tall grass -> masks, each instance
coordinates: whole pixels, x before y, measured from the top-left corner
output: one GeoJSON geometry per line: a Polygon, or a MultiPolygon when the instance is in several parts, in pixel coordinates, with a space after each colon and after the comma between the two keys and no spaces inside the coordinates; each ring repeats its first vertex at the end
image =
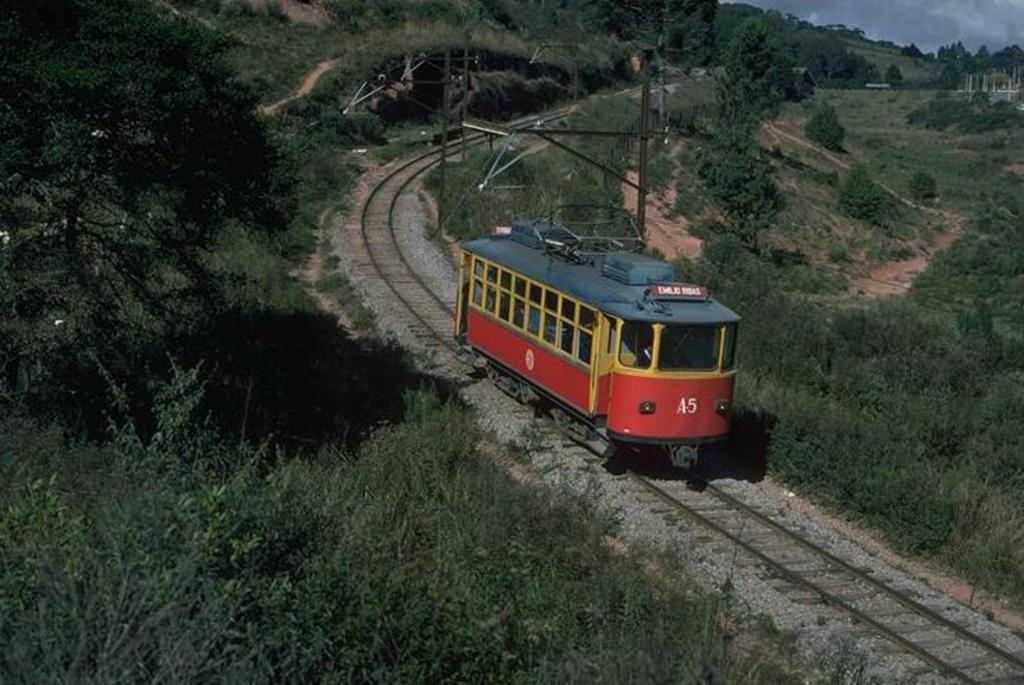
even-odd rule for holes
{"type": "Polygon", "coordinates": [[[967,310],[952,318],[929,301],[898,300],[841,309],[782,292],[776,286],[780,269],[763,263],[722,239],[710,244],[703,274],[721,298],[745,316],[741,364],[743,375],[738,402],[743,411],[759,418],[771,435],[769,467],[778,477],[883,532],[897,548],[941,561],[974,583],[1018,600],[1024,600],[1024,518],[1017,503],[1024,488],[1024,437],[1019,428],[1024,412],[1024,393],[1018,380],[1024,373],[1024,337],[1000,332],[984,309],[967,310]]]}
{"type": "Polygon", "coordinates": [[[0,669],[3,681],[244,679],[262,681],[337,679],[364,682],[651,682],[716,678],[739,682],[785,681],[790,671],[765,637],[740,654],[730,650],[720,601],[677,579],[653,582],[635,560],[611,555],[602,545],[608,524],[581,505],[559,502],[515,484],[474,455],[479,436],[467,411],[425,392],[407,395],[403,422],[380,429],[354,452],[327,447],[307,459],[282,460],[263,449],[224,442],[197,422],[202,382],[195,372],[180,373],[159,394],[160,432],[146,442],[129,425],[118,429],[109,447],[67,444],[57,435],[11,419],[0,425],[0,473],[0,638],[5,646],[0,669]]]}

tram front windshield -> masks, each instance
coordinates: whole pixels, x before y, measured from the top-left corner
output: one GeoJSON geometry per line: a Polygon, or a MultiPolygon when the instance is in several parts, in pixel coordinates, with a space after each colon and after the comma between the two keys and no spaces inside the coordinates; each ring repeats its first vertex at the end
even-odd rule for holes
{"type": "Polygon", "coordinates": [[[665,371],[677,371],[714,370],[718,368],[721,326],[668,325],[663,328],[661,335],[658,368],[665,371]]]}
{"type": "Polygon", "coordinates": [[[649,323],[627,321],[622,324],[619,345],[619,361],[622,366],[635,369],[649,369],[655,366],[659,371],[674,372],[699,371],[715,371],[719,369],[719,358],[722,347],[722,335],[726,334],[724,358],[720,367],[727,372],[735,366],[736,324],[689,325],[683,324],[656,326],[649,323]],[[657,360],[654,359],[655,337],[659,337],[657,360]]]}

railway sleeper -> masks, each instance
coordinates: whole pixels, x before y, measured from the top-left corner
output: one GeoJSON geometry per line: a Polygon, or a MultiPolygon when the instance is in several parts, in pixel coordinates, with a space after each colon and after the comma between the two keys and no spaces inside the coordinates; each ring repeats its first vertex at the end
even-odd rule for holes
{"type": "Polygon", "coordinates": [[[976,656],[962,657],[958,660],[950,661],[951,665],[961,670],[971,670],[982,667],[993,670],[999,670],[1003,668],[1003,664],[987,654],[981,654],[976,656]]]}

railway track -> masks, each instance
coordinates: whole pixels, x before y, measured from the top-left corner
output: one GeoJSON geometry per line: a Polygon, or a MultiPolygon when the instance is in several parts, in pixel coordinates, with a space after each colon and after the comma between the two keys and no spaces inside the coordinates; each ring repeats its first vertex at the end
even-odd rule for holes
{"type": "MultiPolygon", "coordinates": [[[[742,550],[751,563],[764,568],[788,586],[834,608],[871,633],[880,636],[922,664],[916,675],[937,675],[967,683],[1024,683],[1024,655],[1006,650],[995,641],[948,618],[917,600],[912,594],[873,576],[871,570],[861,569],[710,483],[698,492],[676,483],[658,483],[632,472],[628,477],[647,495],[742,550]]],[[[359,229],[365,260],[357,261],[356,268],[367,269],[392,292],[395,306],[404,310],[410,331],[421,344],[460,365],[451,336],[454,292],[437,294],[409,263],[395,232],[395,210],[399,199],[418,178],[440,162],[440,150],[428,151],[402,163],[375,182],[361,208],[359,229]]],[[[467,137],[466,144],[473,147],[486,141],[482,134],[467,137]]],[[[513,123],[516,128],[532,125],[542,118],[526,118],[513,123]]],[[[564,111],[543,118],[549,120],[567,115],[564,111]]]]}
{"type": "MultiPolygon", "coordinates": [[[[450,351],[455,359],[453,343],[448,335],[454,313],[454,302],[446,295],[437,294],[410,265],[396,236],[394,216],[399,198],[418,178],[440,163],[441,150],[437,149],[419,155],[401,164],[373,186],[361,210],[360,231],[367,261],[356,266],[370,269],[393,293],[397,301],[409,314],[412,321],[410,332],[426,347],[434,351],[450,351]]],[[[519,129],[564,118],[572,110],[564,109],[544,115],[519,119],[512,122],[510,128],[519,129]]],[[[466,147],[477,147],[488,140],[485,134],[466,135],[466,147]]],[[[453,148],[462,142],[449,144],[453,148]]]]}
{"type": "Polygon", "coordinates": [[[674,493],[664,486],[632,473],[629,478],[653,498],[739,547],[753,559],[795,589],[803,591],[847,615],[868,630],[887,639],[922,662],[921,676],[932,671],[966,683],[1024,683],[1024,658],[1003,648],[992,639],[979,635],[915,599],[911,594],[875,577],[871,570],[859,568],[714,485],[704,483],[701,492],[681,488],[674,493]]]}

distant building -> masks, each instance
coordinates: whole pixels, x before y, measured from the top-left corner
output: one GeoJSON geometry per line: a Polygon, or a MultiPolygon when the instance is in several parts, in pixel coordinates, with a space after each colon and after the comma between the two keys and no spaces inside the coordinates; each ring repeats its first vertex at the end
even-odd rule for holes
{"type": "Polygon", "coordinates": [[[871,90],[889,90],[893,87],[888,83],[866,83],[864,88],[871,90]]]}
{"type": "Polygon", "coordinates": [[[1000,90],[998,91],[992,91],[988,93],[988,99],[990,104],[1004,103],[1015,103],[1019,98],[1019,91],[1000,90]]]}

